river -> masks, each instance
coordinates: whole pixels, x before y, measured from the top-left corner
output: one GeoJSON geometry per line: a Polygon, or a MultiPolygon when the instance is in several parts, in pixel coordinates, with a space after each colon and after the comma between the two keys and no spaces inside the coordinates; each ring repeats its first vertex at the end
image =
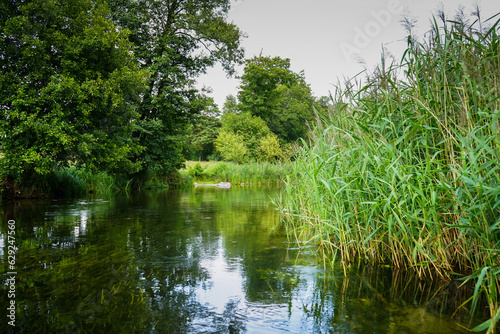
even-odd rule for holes
{"type": "Polygon", "coordinates": [[[467,333],[458,325],[466,326],[466,317],[456,314],[451,318],[455,306],[462,302],[455,288],[438,282],[421,282],[403,272],[373,269],[367,266],[351,268],[345,274],[342,267],[325,264],[317,255],[317,246],[297,243],[288,237],[279,223],[281,218],[269,199],[279,195],[279,189],[262,187],[235,187],[228,189],[201,187],[184,191],[156,191],[117,195],[109,198],[95,198],[9,202],[3,203],[0,236],[0,259],[3,272],[0,304],[2,312],[0,331],[16,333],[365,333],[467,333]],[[16,249],[14,268],[8,263],[9,239],[9,220],[14,224],[16,249]],[[13,300],[16,308],[14,327],[8,323],[8,307],[13,300]],[[11,286],[7,278],[15,271],[14,296],[7,297],[11,286]]]}

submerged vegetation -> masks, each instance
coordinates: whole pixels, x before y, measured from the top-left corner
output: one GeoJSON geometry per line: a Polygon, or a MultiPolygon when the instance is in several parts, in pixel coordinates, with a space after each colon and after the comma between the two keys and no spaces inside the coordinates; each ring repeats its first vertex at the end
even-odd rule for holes
{"type": "Polygon", "coordinates": [[[350,85],[338,90],[332,98],[333,105],[328,116],[319,120],[311,140],[300,153],[288,180],[282,207],[288,218],[287,225],[297,237],[318,241],[326,259],[340,259],[345,266],[358,261],[375,262],[414,271],[422,278],[445,279],[461,279],[474,283],[475,291],[471,309],[472,314],[483,297],[488,302],[490,319],[474,329],[493,333],[500,317],[500,99],[500,44],[498,15],[483,23],[479,18],[470,24],[463,16],[451,22],[441,13],[435,21],[427,41],[419,42],[410,34],[402,66],[386,66],[384,57],[380,67],[367,82],[358,86],[350,85]]]}

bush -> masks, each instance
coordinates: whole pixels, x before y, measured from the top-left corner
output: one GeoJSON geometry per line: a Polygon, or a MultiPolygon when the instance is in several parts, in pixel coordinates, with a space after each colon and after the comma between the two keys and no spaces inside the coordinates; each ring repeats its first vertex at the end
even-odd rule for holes
{"type": "Polygon", "coordinates": [[[246,161],[247,157],[248,150],[244,143],[244,139],[241,135],[231,132],[222,130],[217,138],[215,143],[217,151],[220,152],[224,160],[239,163],[246,161]]]}
{"type": "Polygon", "coordinates": [[[202,176],[203,176],[204,171],[200,163],[198,163],[193,167],[188,169],[187,174],[191,176],[191,177],[198,178],[202,176]]]}
{"type": "Polygon", "coordinates": [[[273,134],[268,134],[268,135],[260,139],[259,143],[258,154],[259,160],[264,161],[273,162],[281,160],[283,157],[283,152],[281,148],[280,143],[277,136],[273,134]]]}

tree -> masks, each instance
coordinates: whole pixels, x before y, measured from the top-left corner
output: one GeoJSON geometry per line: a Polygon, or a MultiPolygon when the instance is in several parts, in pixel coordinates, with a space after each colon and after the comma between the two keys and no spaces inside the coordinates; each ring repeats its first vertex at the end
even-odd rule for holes
{"type": "Polygon", "coordinates": [[[290,60],[277,57],[272,58],[261,56],[246,60],[246,65],[244,69],[244,73],[241,78],[242,82],[238,96],[241,110],[249,112],[253,115],[258,116],[266,121],[272,117],[270,114],[279,95],[276,91],[277,85],[283,85],[292,86],[297,84],[301,77],[290,70],[290,60]]]}
{"type": "Polygon", "coordinates": [[[273,162],[283,159],[283,152],[279,141],[276,135],[272,133],[270,133],[259,140],[258,156],[260,160],[273,162]]]}
{"type": "Polygon", "coordinates": [[[224,159],[239,162],[245,162],[249,160],[273,162],[279,160],[287,160],[292,153],[287,150],[283,150],[282,146],[277,136],[271,132],[267,125],[260,117],[251,115],[247,112],[237,113],[228,113],[223,115],[222,120],[222,128],[216,140],[216,147],[224,159]]]}
{"type": "Polygon", "coordinates": [[[4,176],[19,181],[34,181],[38,175],[46,174],[71,162],[87,167],[116,171],[133,172],[140,168],[140,162],[132,160],[141,150],[140,145],[131,139],[138,116],[135,108],[145,85],[146,72],[139,69],[133,58],[133,46],[128,39],[128,32],[118,27],[108,18],[109,12],[103,3],[90,0],[60,0],[30,1],[13,0],[0,4],[0,126],[1,146],[4,156],[1,162],[4,176]]]}
{"type": "Polygon", "coordinates": [[[215,144],[217,149],[221,154],[224,160],[229,161],[233,161],[237,163],[246,162],[247,158],[248,149],[244,143],[244,139],[242,135],[226,130],[221,130],[216,140],[215,144]]]}
{"type": "Polygon", "coordinates": [[[322,109],[315,101],[308,86],[304,84],[299,84],[291,86],[281,85],[277,86],[276,90],[278,97],[275,102],[275,106],[272,112],[273,117],[268,120],[268,125],[277,136],[287,143],[292,143],[301,138],[306,138],[309,130],[308,126],[314,119],[314,111],[322,109]]]}
{"type": "Polygon", "coordinates": [[[218,61],[232,75],[234,64],[242,61],[243,51],[238,44],[243,34],[234,24],[225,21],[231,0],[11,0],[0,2],[0,129],[3,173],[11,178],[26,180],[72,163],[88,168],[130,174],[152,169],[171,171],[183,162],[181,133],[210,103],[204,92],[196,89],[194,85],[196,77],[218,61]]]}
{"type": "Polygon", "coordinates": [[[239,43],[244,34],[233,24],[227,22],[227,13],[230,7],[230,0],[110,0],[114,20],[121,26],[131,30],[130,39],[136,46],[136,52],[143,68],[147,68],[151,74],[147,90],[138,109],[140,130],[134,134],[146,149],[136,158],[144,163],[144,168],[170,170],[179,166],[183,161],[181,154],[171,154],[182,144],[179,135],[184,131],[187,124],[210,105],[209,99],[194,87],[195,78],[217,62],[221,63],[229,75],[233,73],[235,63],[240,63],[244,55],[239,43]]]}
{"type": "Polygon", "coordinates": [[[220,119],[220,113],[215,103],[211,99],[212,104],[210,109],[197,116],[195,121],[187,128],[186,145],[186,149],[189,156],[199,160],[206,160],[211,155],[215,154],[215,141],[219,133],[222,123],[220,119]]]}
{"type": "Polygon", "coordinates": [[[235,96],[234,96],[230,94],[226,96],[226,99],[223,106],[223,112],[224,114],[235,113],[233,114],[239,113],[238,106],[238,102],[235,96]]]}
{"type": "Polygon", "coordinates": [[[254,158],[257,156],[257,152],[259,145],[259,140],[269,134],[270,130],[264,121],[260,117],[254,116],[244,112],[239,114],[225,114],[222,118],[222,131],[231,132],[242,138],[243,142],[247,149],[250,158],[254,158]]]}
{"type": "Polygon", "coordinates": [[[315,100],[308,85],[306,84],[303,72],[297,74],[290,70],[290,60],[277,57],[273,58],[260,56],[247,60],[238,97],[240,102],[239,109],[244,112],[248,112],[263,119],[271,131],[276,134],[281,141],[289,143],[307,135],[307,123],[314,119],[314,111],[315,100]]]}

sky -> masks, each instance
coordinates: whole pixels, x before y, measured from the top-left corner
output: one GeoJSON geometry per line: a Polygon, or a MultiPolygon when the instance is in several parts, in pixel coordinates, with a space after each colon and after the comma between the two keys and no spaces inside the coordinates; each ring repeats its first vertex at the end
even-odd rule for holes
{"type": "MultiPolygon", "coordinates": [[[[248,36],[242,40],[246,58],[262,55],[290,59],[292,72],[304,71],[306,80],[310,85],[314,95],[318,97],[328,95],[339,81],[352,77],[366,69],[371,70],[380,62],[382,45],[393,55],[395,59],[400,59],[406,46],[407,34],[401,23],[401,19],[405,16],[417,20],[415,31],[420,38],[429,30],[431,17],[442,7],[450,20],[454,17],[458,9],[462,7],[467,14],[472,12],[476,3],[480,7],[482,21],[500,12],[500,0],[447,0],[441,1],[419,0],[231,0],[232,6],[227,19],[237,25],[248,36]]],[[[236,96],[240,82],[236,77],[228,78],[220,66],[211,69],[198,79],[198,87],[211,87],[211,95],[221,109],[227,95],[231,94],[236,96]]],[[[237,75],[243,74],[243,66],[237,68],[237,75]]]]}

